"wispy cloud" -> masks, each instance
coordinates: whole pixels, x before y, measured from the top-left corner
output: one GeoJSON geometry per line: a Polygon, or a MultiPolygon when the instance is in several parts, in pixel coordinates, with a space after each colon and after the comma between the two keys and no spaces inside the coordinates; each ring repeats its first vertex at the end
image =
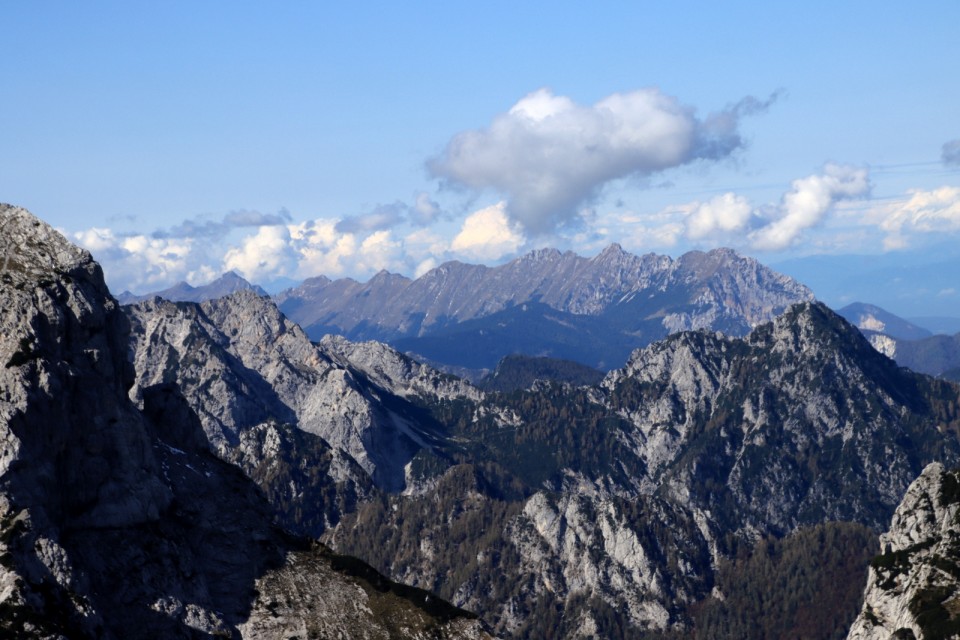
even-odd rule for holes
{"type": "Polygon", "coordinates": [[[426,226],[438,220],[443,214],[441,207],[424,192],[418,192],[415,197],[413,206],[401,201],[383,205],[378,205],[369,212],[344,218],[337,223],[337,230],[344,233],[365,233],[394,228],[406,224],[416,227],[426,226]]]}
{"type": "Polygon", "coordinates": [[[240,210],[229,212],[220,220],[188,219],[173,227],[154,231],[151,235],[155,238],[213,238],[220,237],[230,232],[234,229],[256,227],[285,225],[291,221],[290,213],[283,209],[275,214],[266,214],[251,210],[240,210]]]}
{"type": "Polygon", "coordinates": [[[941,152],[941,159],[944,165],[954,167],[960,167],[960,139],[954,139],[943,144],[941,152]]]}
{"type": "Polygon", "coordinates": [[[451,139],[442,153],[427,163],[432,174],[450,183],[478,191],[491,190],[506,196],[506,214],[534,234],[546,234],[575,218],[580,208],[592,202],[606,184],[620,178],[643,177],[700,160],[717,160],[727,157],[744,145],[738,130],[742,117],[765,110],[777,97],[764,101],[748,98],[702,120],[697,118],[694,109],[653,87],[626,93],[615,93],[588,107],[543,88],[524,97],[507,112],[495,118],[488,128],[463,132],[451,139]]]}
{"type": "Polygon", "coordinates": [[[378,206],[369,212],[359,215],[345,218],[337,223],[336,230],[343,233],[372,232],[392,228],[405,221],[407,205],[398,202],[391,204],[378,206]]]}

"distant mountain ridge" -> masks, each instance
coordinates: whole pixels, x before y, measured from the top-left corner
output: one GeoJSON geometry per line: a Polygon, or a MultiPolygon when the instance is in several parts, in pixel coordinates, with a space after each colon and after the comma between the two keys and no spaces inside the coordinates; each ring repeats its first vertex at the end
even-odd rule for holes
{"type": "Polygon", "coordinates": [[[893,314],[878,306],[861,302],[854,302],[836,311],[838,314],[869,336],[870,333],[878,333],[902,340],[916,340],[929,337],[934,334],[930,330],[893,314]]]}
{"type": "Polygon", "coordinates": [[[232,271],[228,271],[208,284],[195,287],[184,281],[178,283],[164,290],[140,295],[125,291],[116,297],[122,306],[158,297],[175,302],[203,302],[219,298],[233,293],[237,291],[249,289],[262,296],[268,295],[264,289],[257,285],[252,284],[242,277],[232,271]]]}
{"type": "Polygon", "coordinates": [[[935,334],[929,330],[893,314],[875,305],[857,302],[848,305],[836,312],[860,330],[876,350],[893,359],[900,365],[917,372],[960,382],[960,333],[953,335],[935,334]]]}
{"type": "Polygon", "coordinates": [[[903,366],[924,374],[960,381],[960,333],[950,336],[939,334],[916,340],[905,340],[879,334],[870,335],[869,338],[874,347],[903,366]]]}
{"type": "Polygon", "coordinates": [[[675,331],[706,328],[742,336],[755,326],[776,316],[791,304],[814,299],[809,288],[729,249],[687,253],[675,259],[657,254],[633,255],[614,243],[592,259],[554,249],[536,250],[496,268],[450,261],[414,280],[382,271],[364,284],[351,279],[313,278],[274,297],[281,310],[316,340],[330,332],[355,340],[380,340],[425,357],[437,364],[473,368],[492,368],[502,357],[515,353],[573,360],[606,370],[621,365],[629,352],[675,331]],[[528,305],[538,305],[530,318],[519,320],[517,314],[527,311],[528,305]],[[539,325],[518,339],[530,319],[539,325]]]}

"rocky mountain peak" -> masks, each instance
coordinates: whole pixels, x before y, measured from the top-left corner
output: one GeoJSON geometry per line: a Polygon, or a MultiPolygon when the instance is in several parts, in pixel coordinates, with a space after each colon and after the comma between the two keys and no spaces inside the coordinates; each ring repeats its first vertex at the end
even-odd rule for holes
{"type": "Polygon", "coordinates": [[[89,274],[93,285],[103,289],[103,278],[89,253],[72,244],[60,233],[21,207],[0,203],[0,252],[3,256],[0,266],[3,273],[4,283],[19,287],[38,284],[79,269],[89,274]]]}
{"type": "Polygon", "coordinates": [[[410,280],[404,276],[390,272],[385,269],[380,269],[368,282],[371,286],[380,285],[396,285],[410,282],[410,280]]]}
{"type": "Polygon", "coordinates": [[[558,249],[554,248],[541,248],[529,252],[520,257],[518,261],[529,263],[550,262],[559,259],[562,255],[558,249]]]}
{"type": "Polygon", "coordinates": [[[626,253],[620,244],[614,242],[607,246],[596,258],[598,261],[603,260],[607,260],[619,257],[625,255],[626,253]]]}
{"type": "Polygon", "coordinates": [[[842,353],[860,355],[868,361],[876,360],[875,351],[857,329],[851,325],[821,302],[803,302],[791,306],[782,315],[751,333],[749,339],[752,344],[767,346],[775,352],[785,352],[796,354],[815,352],[838,355],[842,353]]]}
{"type": "Polygon", "coordinates": [[[126,291],[118,296],[118,300],[123,304],[130,304],[156,297],[174,301],[183,301],[200,302],[228,295],[236,291],[248,289],[254,291],[259,295],[267,295],[265,290],[258,286],[251,283],[233,271],[228,271],[216,279],[204,285],[194,287],[184,280],[164,290],[144,295],[136,295],[126,291]]]}

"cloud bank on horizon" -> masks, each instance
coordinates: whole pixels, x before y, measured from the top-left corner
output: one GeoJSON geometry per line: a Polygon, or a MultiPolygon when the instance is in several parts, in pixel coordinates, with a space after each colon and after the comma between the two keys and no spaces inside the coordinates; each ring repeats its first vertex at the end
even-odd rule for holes
{"type": "MultiPolygon", "coordinates": [[[[384,270],[418,276],[450,259],[494,264],[537,246],[536,229],[570,220],[543,212],[531,230],[531,219],[513,213],[508,199],[469,212],[448,234],[430,224],[449,216],[425,193],[418,193],[412,205],[397,201],[354,217],[309,219],[297,222],[286,209],[274,214],[251,211],[229,212],[220,219],[188,219],[169,228],[146,233],[117,233],[106,227],[66,233],[100,259],[112,287],[142,292],[162,288],[182,279],[200,285],[231,269],[258,284],[303,279],[318,275],[363,277],[384,270]]],[[[619,242],[632,251],[653,249],[670,252],[692,247],[730,246],[752,254],[776,253],[801,243],[819,228],[838,221],[861,234],[876,234],[884,250],[903,249],[919,236],[960,232],[960,188],[946,186],[932,190],[913,190],[896,199],[873,203],[866,199],[871,189],[868,169],[828,163],[820,172],[794,180],[777,203],[753,203],[744,195],[728,192],[650,212],[624,211],[616,207],[604,212],[577,213],[580,224],[566,240],[598,250],[610,242],[619,242]],[[858,206],[842,209],[844,203],[859,202],[858,206]]],[[[562,229],[553,229],[552,239],[563,241],[562,229]]],[[[580,186],[566,195],[587,193],[580,186]]],[[[674,123],[668,117],[667,129],[674,130],[674,123]]],[[[609,152],[619,159],[621,149],[609,152]]],[[[570,134],[561,130],[560,139],[570,134]]]]}
{"type": "MultiPolygon", "coordinates": [[[[763,113],[777,100],[777,93],[764,101],[749,97],[700,120],[695,109],[653,87],[609,96],[592,105],[580,105],[545,88],[526,95],[484,128],[454,134],[440,154],[426,161],[431,173],[442,181],[438,194],[417,191],[411,204],[401,201],[377,205],[361,215],[298,219],[290,212],[231,211],[221,217],[201,216],[147,233],[121,233],[101,226],[67,233],[101,260],[112,287],[141,292],[163,288],[181,279],[199,285],[231,269],[260,284],[301,279],[318,275],[368,277],[381,269],[417,276],[449,259],[494,263],[546,244],[590,252],[616,241],[629,250],[675,252],[687,249],[729,246],[749,253],[772,256],[805,244],[826,242],[817,231],[839,226],[885,250],[903,249],[922,236],[960,230],[960,189],[948,186],[931,190],[911,190],[896,198],[872,202],[869,168],[828,162],[820,171],[792,180],[778,202],[752,202],[746,195],[731,191],[650,211],[598,204],[600,194],[627,180],[645,180],[679,168],[723,162],[746,148],[739,129],[742,118],[763,113]],[[436,199],[451,188],[461,191],[469,204],[491,197],[495,200],[458,215],[444,209],[436,199]]],[[[944,143],[941,162],[946,166],[960,165],[960,140],[944,143]]],[[[839,233],[834,242],[849,242],[850,234],[839,233]]]]}

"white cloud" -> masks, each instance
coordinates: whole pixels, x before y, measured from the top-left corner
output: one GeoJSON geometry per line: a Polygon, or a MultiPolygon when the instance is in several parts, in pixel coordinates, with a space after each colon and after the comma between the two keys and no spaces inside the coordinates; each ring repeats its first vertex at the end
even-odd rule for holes
{"type": "Polygon", "coordinates": [[[507,196],[506,213],[533,233],[544,234],[573,219],[581,206],[591,201],[606,183],[621,178],[648,175],[699,160],[724,158],[743,145],[737,130],[740,117],[764,109],[769,104],[749,99],[703,120],[696,119],[693,109],[653,87],[627,93],[616,93],[590,106],[579,105],[566,97],[554,95],[549,89],[541,89],[523,98],[506,113],[496,117],[488,128],[460,133],[451,140],[442,154],[427,164],[434,175],[475,190],[491,189],[507,196]]]}
{"type": "Polygon", "coordinates": [[[378,271],[382,270],[399,271],[405,267],[402,244],[395,239],[389,230],[382,230],[370,235],[361,242],[357,258],[357,265],[361,271],[378,271]]]}
{"type": "Polygon", "coordinates": [[[904,248],[909,242],[909,235],[916,233],[937,233],[960,231],[960,187],[944,186],[933,190],[911,190],[909,198],[876,209],[865,215],[865,222],[875,224],[887,234],[884,242],[887,249],[904,248]]]}
{"type": "Polygon", "coordinates": [[[250,281],[263,282],[291,274],[296,270],[299,256],[291,241],[290,230],[285,226],[262,226],[256,233],[245,238],[240,247],[229,249],[223,257],[223,271],[234,270],[250,281]]]}
{"type": "Polygon", "coordinates": [[[204,243],[196,243],[192,238],[176,237],[157,237],[141,234],[117,234],[107,228],[93,228],[65,234],[90,252],[104,269],[106,277],[117,292],[127,289],[142,290],[153,290],[167,287],[178,281],[205,281],[218,274],[210,267],[209,254],[204,243]]]}
{"type": "Polygon", "coordinates": [[[85,248],[93,254],[114,250],[117,248],[118,240],[111,229],[94,227],[84,231],[76,232],[72,234],[74,240],[81,246],[85,248]]]}
{"type": "Polygon", "coordinates": [[[747,226],[753,213],[753,209],[749,201],[745,198],[732,193],[726,193],[715,197],[704,203],[695,203],[686,220],[686,237],[697,240],[710,236],[718,232],[730,232],[742,230],[747,226]]]}
{"type": "Polygon", "coordinates": [[[818,225],[833,205],[840,200],[865,195],[869,189],[868,173],[866,169],[837,165],[827,165],[823,173],[799,179],[793,181],[791,191],[784,195],[781,205],[775,211],[775,219],[750,234],[751,243],[755,249],[771,251],[785,249],[798,240],[804,231],[818,225]]]}
{"type": "Polygon", "coordinates": [[[296,276],[303,278],[321,275],[336,277],[346,272],[350,267],[350,262],[358,249],[357,237],[353,233],[342,234],[336,231],[336,221],[324,220],[316,220],[299,225],[290,232],[299,247],[300,259],[296,276]]]}
{"type": "Polygon", "coordinates": [[[434,231],[428,228],[423,228],[412,232],[403,238],[403,243],[406,254],[415,262],[419,262],[429,258],[437,258],[446,254],[449,250],[450,241],[434,231]]]}
{"type": "Polygon", "coordinates": [[[418,264],[415,270],[414,275],[415,278],[419,278],[431,270],[438,266],[437,260],[431,257],[424,260],[418,264]]]}
{"type": "Polygon", "coordinates": [[[627,245],[645,249],[667,249],[676,246],[685,229],[681,223],[664,223],[666,224],[643,226],[645,225],[635,225],[626,237],[627,245]]]}
{"type": "Polygon", "coordinates": [[[502,202],[475,212],[466,218],[460,231],[454,238],[451,244],[451,250],[471,259],[493,260],[516,252],[526,240],[516,224],[511,222],[505,212],[505,203],[502,202]]]}

